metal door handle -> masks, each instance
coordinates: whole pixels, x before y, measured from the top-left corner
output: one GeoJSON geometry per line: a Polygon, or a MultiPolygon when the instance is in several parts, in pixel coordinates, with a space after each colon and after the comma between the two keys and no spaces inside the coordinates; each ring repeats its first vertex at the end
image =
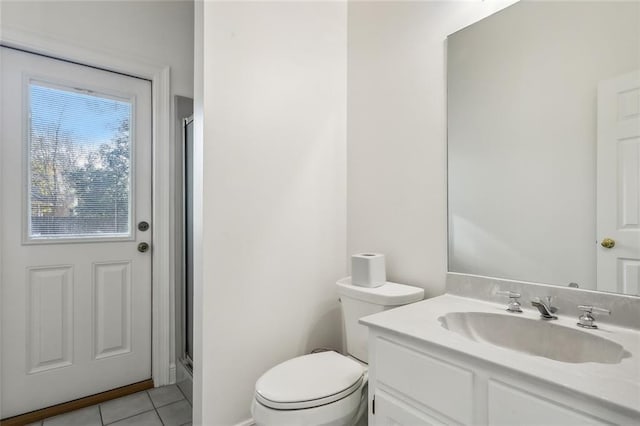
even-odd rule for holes
{"type": "Polygon", "coordinates": [[[610,249],[614,247],[615,245],[615,240],[614,240],[610,238],[604,238],[601,243],[601,246],[605,248],[610,249]]]}
{"type": "Polygon", "coordinates": [[[150,247],[148,243],[144,242],[140,243],[139,243],[137,248],[139,252],[144,253],[148,251],[150,247]]]}

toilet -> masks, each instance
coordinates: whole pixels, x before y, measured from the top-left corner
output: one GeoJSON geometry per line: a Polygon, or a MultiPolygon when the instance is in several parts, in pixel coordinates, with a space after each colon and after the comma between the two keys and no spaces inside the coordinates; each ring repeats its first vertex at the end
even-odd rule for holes
{"type": "Polygon", "coordinates": [[[256,382],[254,398],[250,409],[256,426],[285,426],[289,425],[338,426],[354,425],[360,421],[366,424],[367,393],[368,329],[357,322],[362,317],[403,305],[420,301],[424,296],[424,289],[390,282],[379,287],[371,288],[352,285],[350,277],[339,280],[336,284],[341,303],[348,356],[332,351],[326,351],[300,356],[281,363],[264,373],[256,382]]]}

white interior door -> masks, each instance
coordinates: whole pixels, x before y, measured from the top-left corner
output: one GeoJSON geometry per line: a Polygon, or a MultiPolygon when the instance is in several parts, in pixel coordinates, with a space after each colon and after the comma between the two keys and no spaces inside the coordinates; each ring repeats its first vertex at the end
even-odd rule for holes
{"type": "Polygon", "coordinates": [[[4,418],[151,378],[151,251],[140,252],[137,245],[150,242],[151,230],[138,230],[138,222],[151,220],[151,82],[5,48],[0,48],[2,96],[1,105],[1,246],[3,254],[0,277],[2,288],[2,414],[4,418]]]}
{"type": "Polygon", "coordinates": [[[597,234],[598,238],[597,289],[607,291],[629,294],[640,295],[640,70],[599,83],[598,98],[597,194],[597,234]]]}

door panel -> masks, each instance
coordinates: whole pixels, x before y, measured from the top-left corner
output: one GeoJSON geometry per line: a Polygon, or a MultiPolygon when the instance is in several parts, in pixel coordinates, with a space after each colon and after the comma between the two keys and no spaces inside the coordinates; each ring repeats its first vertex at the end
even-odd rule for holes
{"type": "Polygon", "coordinates": [[[151,233],[138,231],[134,225],[139,221],[151,222],[151,84],[147,81],[0,47],[2,74],[1,184],[3,193],[1,226],[3,262],[0,278],[2,287],[2,417],[8,417],[148,379],[151,375],[151,252],[141,253],[136,248],[140,242],[150,242],[151,233]]]}
{"type": "Polygon", "coordinates": [[[130,352],[131,348],[130,332],[131,328],[131,262],[114,262],[112,263],[102,263],[93,265],[94,314],[95,358],[99,359],[130,352]]]}
{"type": "Polygon", "coordinates": [[[73,278],[73,268],[69,266],[56,266],[58,267],[29,268],[27,275],[28,312],[26,341],[28,346],[27,353],[30,361],[28,370],[28,374],[36,373],[67,366],[72,364],[73,332],[73,302],[72,298],[73,278]]]}

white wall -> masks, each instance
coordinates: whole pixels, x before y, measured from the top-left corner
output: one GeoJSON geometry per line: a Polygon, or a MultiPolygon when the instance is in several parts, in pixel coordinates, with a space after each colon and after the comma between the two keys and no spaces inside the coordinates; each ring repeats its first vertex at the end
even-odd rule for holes
{"type": "Polygon", "coordinates": [[[203,95],[195,94],[196,121],[203,113],[202,249],[196,261],[201,263],[202,277],[196,281],[196,322],[202,322],[196,330],[195,389],[194,424],[229,425],[248,419],[256,379],[275,364],[320,346],[341,347],[340,314],[334,282],[346,274],[346,4],[329,2],[296,3],[274,2],[205,2],[202,6],[202,45],[195,41],[203,56],[203,95]]]}
{"type": "Polygon", "coordinates": [[[349,2],[348,43],[348,252],[377,251],[387,255],[387,274],[389,280],[424,287],[428,297],[444,293],[447,265],[446,176],[446,125],[445,44],[447,35],[505,6],[508,2],[349,2]]]}
{"type": "Polygon", "coordinates": [[[126,57],[133,57],[140,61],[146,61],[154,65],[171,66],[171,77],[172,93],[193,98],[193,3],[187,0],[173,1],[57,1],[11,1],[3,0],[1,4],[2,12],[1,31],[19,30],[29,32],[74,46],[93,49],[126,57]]]}
{"type": "Polygon", "coordinates": [[[451,271],[554,284],[579,283],[581,288],[596,289],[596,160],[597,88],[600,82],[640,68],[640,2],[523,2],[452,36],[449,42],[449,104],[450,230],[453,237],[449,246],[451,271]]]}

